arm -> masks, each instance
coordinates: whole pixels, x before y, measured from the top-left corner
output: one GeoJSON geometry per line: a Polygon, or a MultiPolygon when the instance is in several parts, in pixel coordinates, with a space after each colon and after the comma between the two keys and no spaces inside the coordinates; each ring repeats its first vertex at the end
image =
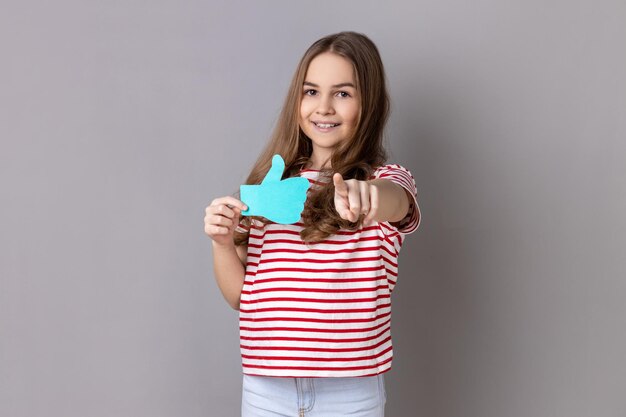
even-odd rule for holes
{"type": "Polygon", "coordinates": [[[221,245],[213,241],[213,262],[215,278],[224,298],[233,309],[238,310],[239,306],[241,293],[243,286],[245,274],[245,267],[247,255],[247,246],[221,245]]]}
{"type": "Polygon", "coordinates": [[[205,232],[213,241],[213,262],[216,281],[225,299],[233,309],[239,309],[239,303],[245,275],[245,269],[247,254],[247,246],[236,247],[233,240],[233,235],[237,225],[237,220],[240,214],[246,207],[242,202],[232,197],[223,197],[215,200],[206,208],[205,225],[205,232]]]}
{"type": "Polygon", "coordinates": [[[353,222],[358,220],[361,213],[365,215],[364,222],[372,221],[383,222],[398,222],[408,214],[410,197],[407,191],[401,186],[387,179],[376,179],[368,181],[350,180],[344,180],[340,174],[336,173],[333,177],[335,188],[335,208],[342,218],[353,222]]]}
{"type": "Polygon", "coordinates": [[[376,211],[370,208],[369,212],[373,212],[372,216],[369,216],[369,220],[380,222],[398,222],[406,217],[409,209],[409,198],[408,191],[401,186],[389,180],[383,179],[376,179],[369,182],[370,186],[370,193],[378,194],[378,207],[376,211]]]}

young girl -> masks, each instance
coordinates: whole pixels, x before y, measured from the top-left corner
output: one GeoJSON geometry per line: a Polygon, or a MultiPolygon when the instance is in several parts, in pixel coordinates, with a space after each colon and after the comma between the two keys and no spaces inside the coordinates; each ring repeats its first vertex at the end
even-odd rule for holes
{"type": "Polygon", "coordinates": [[[293,77],[277,126],[269,143],[251,171],[245,184],[260,184],[270,167],[273,154],[280,154],[286,163],[283,178],[298,176],[307,178],[311,184],[300,222],[291,225],[277,224],[263,218],[242,216],[246,204],[231,196],[216,198],[206,209],[205,232],[212,240],[215,277],[226,302],[240,311],[240,339],[244,377],[242,403],[242,416],[383,416],[385,399],[383,373],[391,368],[392,348],[390,331],[391,293],[396,283],[398,255],[404,236],[417,229],[420,219],[415,183],[409,171],[398,165],[385,165],[386,155],[381,142],[389,108],[383,65],[376,47],[364,34],[343,32],[319,39],[304,54],[293,77]]]}

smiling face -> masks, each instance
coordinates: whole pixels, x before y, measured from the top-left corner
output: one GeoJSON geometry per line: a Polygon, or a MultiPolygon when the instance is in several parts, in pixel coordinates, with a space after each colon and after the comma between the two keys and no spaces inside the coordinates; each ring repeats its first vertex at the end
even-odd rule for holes
{"type": "Polygon", "coordinates": [[[311,168],[318,169],[329,160],[334,148],[339,144],[350,139],[356,131],[360,112],[360,101],[356,87],[356,81],[353,66],[349,60],[331,52],[324,52],[313,59],[310,63],[305,76],[302,88],[302,96],[300,105],[299,126],[312,143],[311,168]]]}

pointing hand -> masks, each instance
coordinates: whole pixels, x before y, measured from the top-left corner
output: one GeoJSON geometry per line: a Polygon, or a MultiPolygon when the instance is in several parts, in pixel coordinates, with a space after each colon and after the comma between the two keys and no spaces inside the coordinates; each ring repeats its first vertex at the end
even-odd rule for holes
{"type": "Polygon", "coordinates": [[[373,220],[378,215],[379,201],[379,195],[377,187],[369,182],[352,179],[348,180],[344,180],[341,174],[335,173],[333,177],[333,181],[335,188],[335,193],[334,200],[335,208],[340,217],[351,222],[356,222],[362,214],[365,216],[362,222],[367,223],[373,220]]]}

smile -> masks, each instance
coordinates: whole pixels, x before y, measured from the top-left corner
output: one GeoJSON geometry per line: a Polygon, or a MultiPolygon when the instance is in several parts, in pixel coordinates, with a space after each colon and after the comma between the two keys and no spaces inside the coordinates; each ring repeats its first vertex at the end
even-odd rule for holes
{"type": "Polygon", "coordinates": [[[313,124],[319,128],[324,129],[332,128],[340,125],[340,123],[320,123],[312,122],[313,124]]]}

